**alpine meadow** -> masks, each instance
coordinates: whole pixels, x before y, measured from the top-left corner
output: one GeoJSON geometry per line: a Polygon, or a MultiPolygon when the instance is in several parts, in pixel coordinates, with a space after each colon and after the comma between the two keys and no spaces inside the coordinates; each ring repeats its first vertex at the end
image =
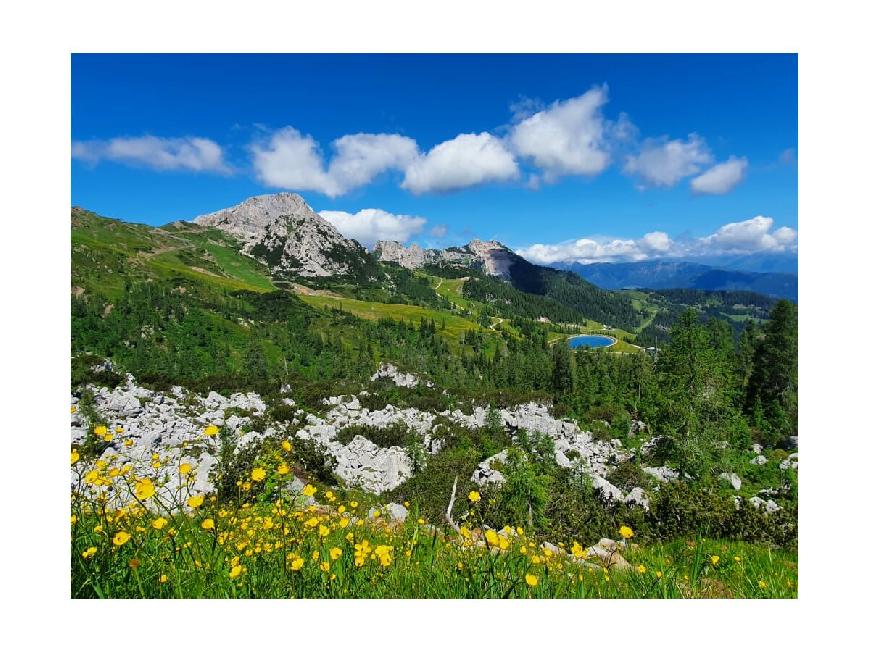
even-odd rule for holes
{"type": "Polygon", "coordinates": [[[781,152],[796,148],[796,56],[590,55],[73,55],[71,339],[70,597],[84,598],[796,598],[798,594],[798,347],[796,165],[781,152]],[[633,93],[631,83],[677,74],[697,116],[633,93]],[[756,122],[719,106],[737,98],[724,69],[742,70],[749,96],[766,98],[756,122]],[[156,98],[154,122],[134,92],[109,114],[104,105],[115,84],[141,87],[156,98]],[[220,92],[218,80],[248,90],[189,119],[181,109],[220,92]],[[262,83],[266,72],[298,80],[291,90],[262,83]],[[367,88],[345,106],[334,88],[360,88],[367,88]],[[444,79],[438,99],[416,74],[444,79]],[[462,115],[446,103],[464,92],[462,115]]]}

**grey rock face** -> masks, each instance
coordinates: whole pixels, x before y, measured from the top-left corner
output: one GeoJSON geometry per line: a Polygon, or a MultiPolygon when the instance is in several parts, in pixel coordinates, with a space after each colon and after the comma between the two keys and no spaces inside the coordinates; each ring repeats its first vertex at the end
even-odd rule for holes
{"type": "Polygon", "coordinates": [[[510,269],[518,256],[499,242],[489,241],[473,240],[462,248],[456,249],[423,249],[416,245],[406,247],[396,241],[379,241],[375,246],[373,253],[375,257],[384,262],[392,262],[410,269],[416,269],[428,264],[482,268],[490,275],[505,278],[510,278],[510,269]]]}
{"type": "Polygon", "coordinates": [[[292,193],[280,193],[253,197],[235,206],[195,218],[194,222],[200,225],[217,228],[237,238],[242,244],[242,253],[261,259],[279,276],[323,277],[346,274],[351,270],[347,260],[367,256],[364,248],[355,241],[344,237],[333,226],[314,211],[299,195],[292,193]]]}
{"type": "Polygon", "coordinates": [[[499,453],[488,458],[479,464],[477,468],[472,475],[471,480],[480,486],[491,484],[497,487],[502,485],[505,481],[504,475],[496,469],[492,468],[493,463],[500,464],[504,464],[507,459],[507,449],[499,453]]]}
{"type": "Polygon", "coordinates": [[[755,496],[749,499],[750,504],[757,509],[763,509],[767,513],[772,513],[780,510],[782,508],[777,503],[770,499],[765,500],[759,496],[755,496]]]}
{"type": "Polygon", "coordinates": [[[628,505],[632,505],[642,507],[645,511],[649,511],[649,500],[643,489],[639,487],[634,487],[626,496],[624,502],[628,505]]]}
{"type": "Polygon", "coordinates": [[[739,491],[742,485],[742,482],[739,476],[735,473],[720,473],[719,478],[724,480],[728,482],[735,491],[739,491]]]}
{"type": "MultiPolygon", "coordinates": [[[[403,373],[394,365],[390,363],[382,363],[378,369],[370,379],[373,382],[382,379],[387,379],[392,380],[398,387],[407,387],[412,388],[417,386],[420,381],[414,374],[408,373],[403,373]]],[[[427,386],[431,386],[431,383],[427,383],[427,386]]]]}
{"type": "Polygon", "coordinates": [[[642,467],[642,470],[646,473],[654,477],[661,482],[670,482],[679,479],[679,472],[666,466],[659,467],[642,467]]]}
{"type": "Polygon", "coordinates": [[[759,454],[751,460],[750,459],[750,464],[754,465],[759,466],[766,464],[768,460],[764,455],[759,454]]]}

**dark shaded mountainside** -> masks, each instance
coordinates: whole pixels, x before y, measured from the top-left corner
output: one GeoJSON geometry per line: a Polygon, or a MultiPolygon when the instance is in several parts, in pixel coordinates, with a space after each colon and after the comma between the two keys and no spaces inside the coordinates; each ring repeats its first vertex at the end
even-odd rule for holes
{"type": "Polygon", "coordinates": [[[798,279],[796,274],[746,271],[719,268],[699,263],[680,261],[641,261],[622,263],[598,263],[582,264],[578,263],[554,264],[556,268],[572,271],[586,280],[602,288],[615,290],[624,289],[692,289],[712,291],[723,290],[744,290],[781,298],[797,301],[798,279]]]}

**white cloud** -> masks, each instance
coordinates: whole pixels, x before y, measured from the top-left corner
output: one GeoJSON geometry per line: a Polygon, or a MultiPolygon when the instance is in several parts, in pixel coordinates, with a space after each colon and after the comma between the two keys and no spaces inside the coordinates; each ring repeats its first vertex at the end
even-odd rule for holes
{"type": "Polygon", "coordinates": [[[417,144],[413,139],[395,134],[361,134],[343,136],[333,143],[336,153],[330,164],[329,175],[343,188],[350,189],[366,185],[379,174],[389,169],[405,169],[418,155],[417,144]]]}
{"type": "Polygon", "coordinates": [[[444,192],[491,182],[506,181],[515,178],[520,174],[516,162],[501,140],[487,132],[477,134],[462,134],[451,140],[443,142],[433,148],[427,153],[414,160],[407,169],[402,187],[416,194],[431,192],[444,192]]]}
{"type": "Polygon", "coordinates": [[[690,134],[687,140],[648,139],[643,143],[639,152],[627,157],[624,169],[626,173],[639,176],[647,185],[671,187],[684,178],[698,173],[703,166],[712,162],[713,158],[704,140],[696,134],[690,134]]]}
{"type": "Polygon", "coordinates": [[[662,255],[671,251],[674,246],[674,242],[670,238],[667,233],[658,231],[645,234],[638,243],[640,249],[644,252],[650,254],[657,254],[662,255]]]}
{"type": "Polygon", "coordinates": [[[367,247],[371,247],[379,240],[392,240],[403,242],[422,231],[426,222],[425,218],[405,215],[395,215],[380,209],[369,208],[361,210],[354,214],[341,211],[322,211],[318,213],[345,236],[356,240],[367,247]]]}
{"type": "Polygon", "coordinates": [[[746,170],[748,166],[748,159],[731,157],[728,161],[715,165],[702,174],[691,180],[690,184],[693,191],[699,194],[724,194],[729,192],[744,179],[746,170]]]}
{"type": "MultiPolygon", "coordinates": [[[[524,118],[511,129],[509,138],[514,151],[520,156],[531,159],[532,163],[542,171],[546,182],[567,175],[595,175],[603,171],[611,161],[606,140],[607,124],[600,109],[607,101],[607,88],[593,88],[580,96],[555,102],[545,109],[524,118]]],[[[626,132],[627,121],[621,118],[618,133],[626,132]]]]}
{"type": "Polygon", "coordinates": [[[638,239],[583,238],[552,244],[536,244],[516,250],[519,254],[533,262],[544,264],[559,262],[577,262],[581,263],[638,261],[660,258],[696,258],[735,254],[796,252],[797,232],[789,227],[772,228],[774,221],[771,217],[758,216],[747,220],[724,225],[708,236],[683,240],[674,240],[666,233],[658,231],[648,233],[638,239]]]}
{"type": "Polygon", "coordinates": [[[784,227],[771,231],[774,221],[771,217],[757,216],[751,219],[740,222],[726,224],[711,235],[698,240],[697,248],[707,254],[748,254],[760,252],[780,252],[791,250],[796,246],[797,232],[789,227],[784,227]]]}
{"type": "Polygon", "coordinates": [[[342,195],[353,189],[370,183],[376,176],[389,169],[403,169],[418,155],[415,140],[395,134],[356,134],[343,136],[332,143],[335,154],[326,169],[319,145],[311,136],[302,134],[293,127],[286,127],[274,133],[266,143],[253,144],[252,148],[254,168],[259,179],[267,185],[297,191],[312,190],[331,197],[342,195]]]}
{"type": "Polygon", "coordinates": [[[517,253],[533,262],[543,264],[551,264],[557,262],[589,262],[623,260],[641,260],[646,257],[636,241],[616,239],[605,241],[588,238],[582,238],[554,244],[534,244],[526,248],[517,249],[517,253]]]}
{"type": "Polygon", "coordinates": [[[443,238],[447,234],[448,230],[447,226],[442,224],[438,224],[433,226],[430,230],[430,236],[437,238],[443,238]]]}
{"type": "Polygon", "coordinates": [[[72,143],[72,157],[90,163],[95,164],[103,160],[108,160],[133,165],[139,165],[159,170],[185,170],[227,173],[231,170],[224,162],[222,148],[212,140],[197,137],[175,138],[163,138],[152,136],[143,136],[132,138],[116,138],[108,140],[76,141],[72,143]]]}

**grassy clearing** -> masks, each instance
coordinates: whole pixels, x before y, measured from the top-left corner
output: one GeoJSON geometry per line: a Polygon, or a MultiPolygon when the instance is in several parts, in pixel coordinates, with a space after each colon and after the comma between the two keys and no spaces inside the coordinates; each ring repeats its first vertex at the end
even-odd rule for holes
{"type": "MultiPolygon", "coordinates": [[[[140,598],[596,598],[787,598],[797,597],[797,562],[794,554],[753,545],[699,539],[638,546],[629,543],[623,554],[631,567],[620,571],[589,562],[588,550],[570,541],[557,552],[547,551],[535,538],[509,526],[499,534],[463,525],[460,534],[448,536],[417,517],[413,505],[404,525],[386,521],[330,491],[321,491],[326,504],[302,507],[287,497],[266,503],[254,500],[239,507],[223,506],[207,496],[178,513],[159,511],[153,497],[144,498],[116,511],[74,495],[71,534],[71,597],[140,598]]],[[[142,497],[141,479],[128,478],[142,497]]]]}
{"type": "Polygon", "coordinates": [[[397,304],[370,302],[349,298],[300,294],[299,298],[310,305],[319,308],[342,309],[360,318],[374,320],[386,318],[419,323],[421,319],[435,319],[436,327],[440,329],[443,320],[445,328],[440,333],[453,340],[458,341],[461,334],[469,330],[480,330],[478,325],[466,319],[444,311],[406,304],[397,304]]]}

